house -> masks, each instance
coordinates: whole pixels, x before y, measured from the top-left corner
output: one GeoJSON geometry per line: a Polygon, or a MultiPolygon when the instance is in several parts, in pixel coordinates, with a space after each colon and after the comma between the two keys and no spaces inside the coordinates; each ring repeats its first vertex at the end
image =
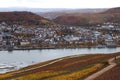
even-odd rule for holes
{"type": "Polygon", "coordinates": [[[30,42],[28,41],[24,41],[20,42],[20,46],[21,44],[22,46],[30,44],[30,42]]]}
{"type": "Polygon", "coordinates": [[[117,47],[116,44],[115,44],[113,39],[105,39],[105,42],[106,46],[112,48],[117,47]]]}
{"type": "Polygon", "coordinates": [[[1,34],[0,36],[0,41],[2,41],[3,40],[3,36],[1,34]]]}

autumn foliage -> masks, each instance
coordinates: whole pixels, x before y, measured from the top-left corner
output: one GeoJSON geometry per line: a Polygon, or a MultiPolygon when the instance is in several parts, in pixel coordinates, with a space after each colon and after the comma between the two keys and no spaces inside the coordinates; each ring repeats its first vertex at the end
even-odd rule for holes
{"type": "Polygon", "coordinates": [[[82,78],[91,73],[96,72],[94,71],[98,70],[103,67],[103,64],[97,64],[89,68],[82,70],[81,70],[77,72],[73,72],[73,73],[60,76],[51,78],[48,80],[78,80],[82,78]]]}

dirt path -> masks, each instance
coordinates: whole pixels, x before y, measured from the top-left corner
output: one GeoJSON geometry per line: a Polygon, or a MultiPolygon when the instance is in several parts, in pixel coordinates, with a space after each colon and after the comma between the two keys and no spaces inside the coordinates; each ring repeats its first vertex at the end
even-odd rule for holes
{"type": "MultiPolygon", "coordinates": [[[[110,65],[95,73],[89,76],[85,79],[83,80],[93,80],[98,77],[104,73],[117,65],[114,61],[115,59],[116,58],[112,58],[108,60],[108,62],[110,65]]],[[[120,56],[117,56],[116,59],[120,58],[120,56]]]]}

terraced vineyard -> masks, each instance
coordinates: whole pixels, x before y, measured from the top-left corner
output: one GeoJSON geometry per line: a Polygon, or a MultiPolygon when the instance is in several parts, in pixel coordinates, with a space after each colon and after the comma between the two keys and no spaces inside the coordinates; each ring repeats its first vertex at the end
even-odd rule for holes
{"type": "Polygon", "coordinates": [[[71,56],[67,57],[54,60],[53,60],[46,62],[30,66],[17,71],[10,72],[5,74],[0,75],[0,80],[28,80],[28,79],[31,80],[82,80],[88,76],[94,73],[107,66],[108,66],[107,60],[113,57],[120,55],[120,53],[115,53],[113,54],[90,54],[82,56],[81,55],[71,56]]]}

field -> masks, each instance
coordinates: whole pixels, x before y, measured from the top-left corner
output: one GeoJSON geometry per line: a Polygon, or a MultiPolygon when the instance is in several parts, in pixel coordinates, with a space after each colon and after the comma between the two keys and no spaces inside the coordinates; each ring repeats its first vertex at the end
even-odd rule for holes
{"type": "MultiPolygon", "coordinates": [[[[66,57],[58,59],[53,60],[46,62],[34,65],[21,69],[17,71],[10,72],[5,74],[1,74],[0,76],[0,80],[5,80],[9,79],[18,80],[29,80],[27,79],[32,80],[82,80],[93,73],[94,73],[98,71],[107,66],[108,66],[107,60],[118,55],[120,55],[120,53],[116,53],[112,54],[89,54],[80,56],[80,55],[66,57]]],[[[118,66],[120,69],[119,65],[118,63],[118,66]]],[[[113,80],[115,79],[110,79],[113,80]]],[[[99,80],[101,80],[100,78],[99,80]]]]}

